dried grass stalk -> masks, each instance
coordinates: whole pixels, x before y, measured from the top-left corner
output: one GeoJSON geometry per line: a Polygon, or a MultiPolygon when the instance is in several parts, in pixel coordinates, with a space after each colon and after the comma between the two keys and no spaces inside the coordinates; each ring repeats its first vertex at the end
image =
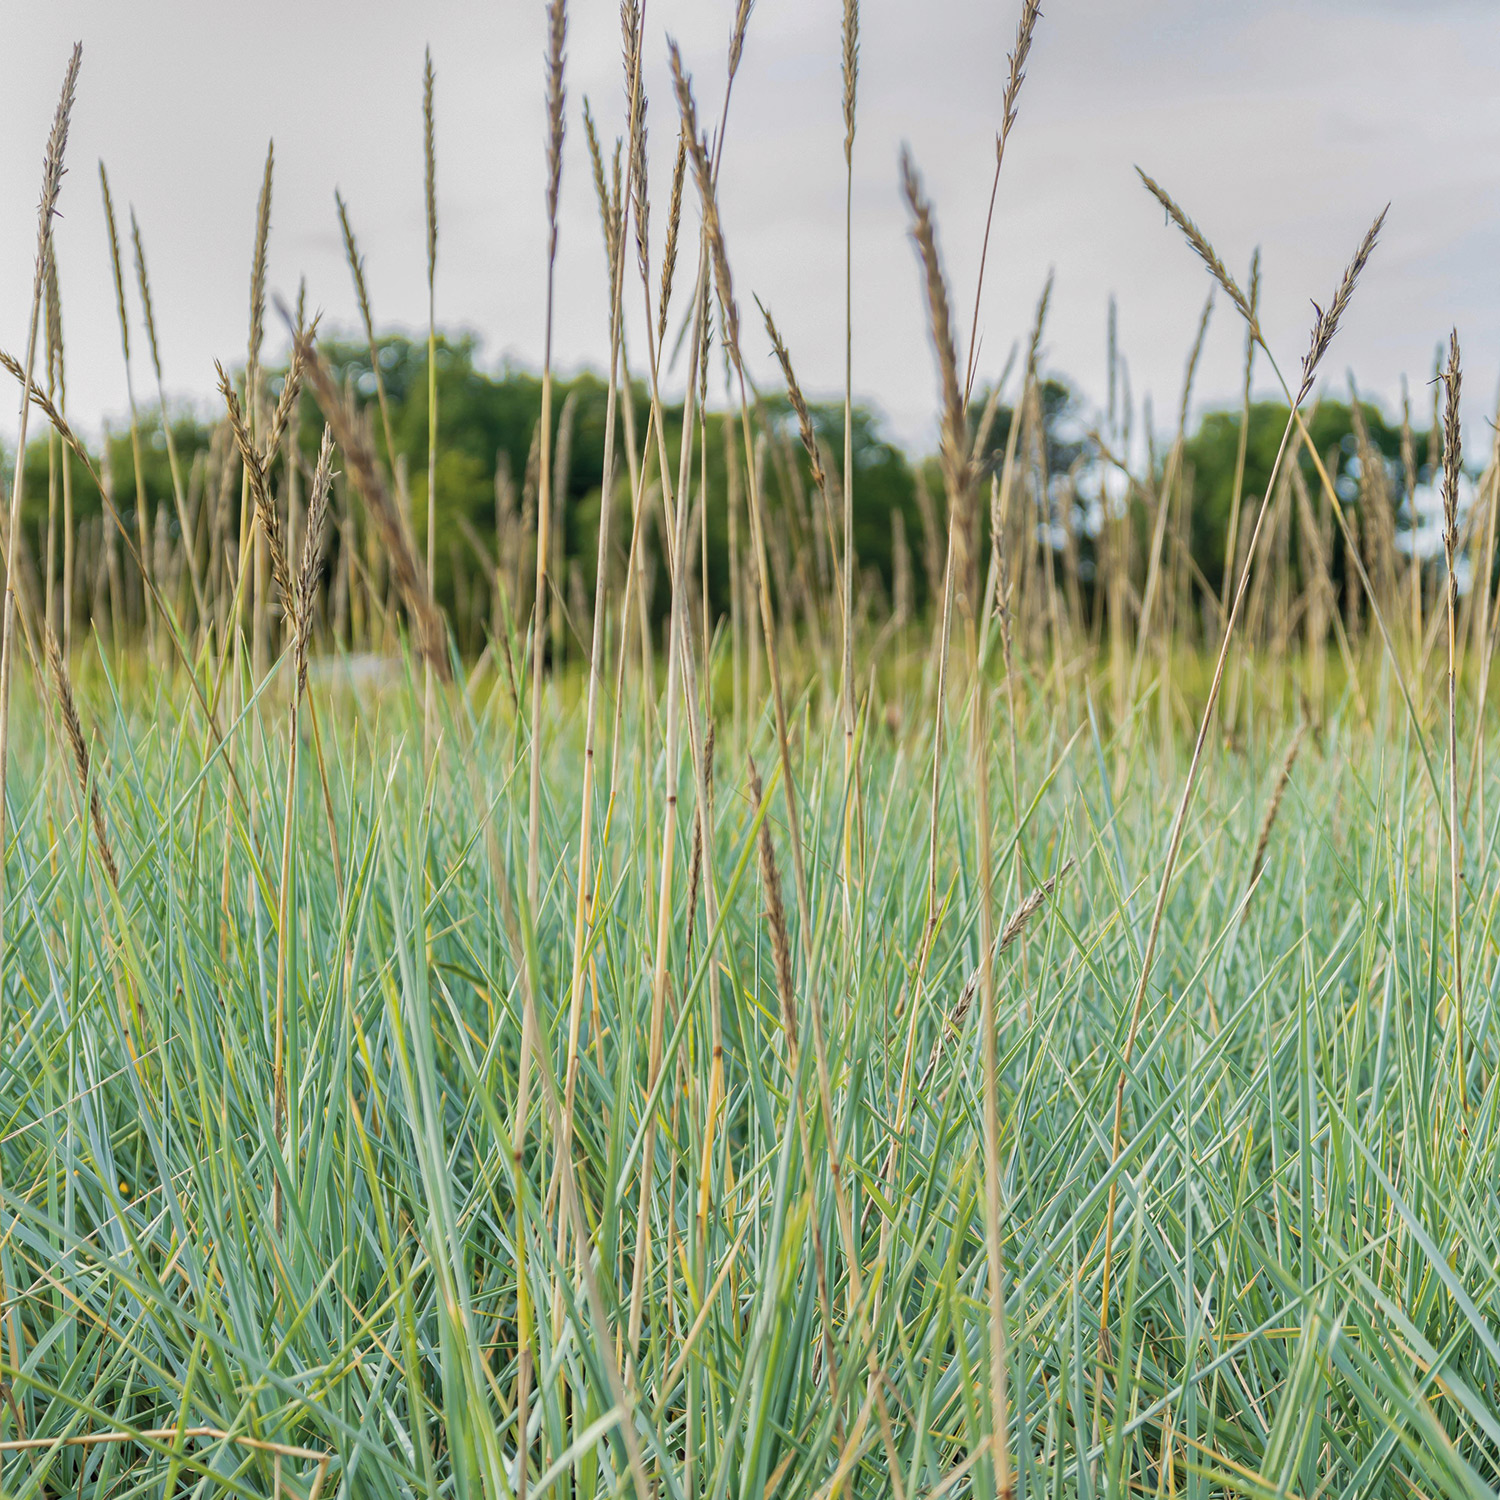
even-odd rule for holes
{"type": "Polygon", "coordinates": [[[1451,940],[1453,969],[1452,1001],[1456,1031],[1456,1079],[1460,1112],[1466,1107],[1465,1051],[1460,906],[1460,837],[1458,813],[1458,776],[1456,730],[1456,663],[1458,592],[1455,564],[1458,539],[1457,510],[1462,448],[1459,409],[1461,393],[1461,369],[1459,344],[1456,329],[1451,333],[1448,364],[1442,378],[1444,403],[1442,481],[1444,528],[1443,539],[1447,573],[1447,635],[1448,657],[1447,686],[1449,785],[1448,812],[1451,940]]]}
{"type": "Polygon", "coordinates": [[[928,306],[929,330],[937,355],[942,395],[942,445],[945,474],[953,491],[961,490],[967,465],[966,421],[959,383],[948,293],[937,246],[931,206],[909,151],[903,148],[901,155],[902,190],[911,216],[911,234],[923,265],[928,306]]]}
{"type": "Polygon", "coordinates": [[[1372,253],[1389,209],[1388,204],[1376,218],[1349,263],[1326,311],[1314,301],[1312,305],[1316,316],[1309,348],[1303,362],[1301,385],[1296,405],[1300,405],[1311,389],[1317,368],[1332,341],[1359,278],[1372,253]]]}
{"type": "MultiPolygon", "coordinates": [[[[782,890],[768,818],[762,818],[758,847],[760,868],[765,895],[767,921],[771,939],[784,1025],[790,1046],[795,1049],[798,1039],[797,1016],[794,995],[791,950],[782,890]]],[[[760,776],[752,756],[749,762],[750,791],[758,809],[763,802],[764,794],[760,776]]]]}
{"type": "MultiPolygon", "coordinates": [[[[293,586],[280,519],[271,490],[270,467],[276,451],[274,446],[263,447],[255,441],[249,423],[229,377],[221,365],[216,365],[219,378],[219,390],[225,401],[231,428],[248,477],[257,522],[267,542],[270,554],[273,578],[281,597],[284,611],[289,617],[292,611],[293,586]]],[[[290,371],[283,390],[293,385],[294,375],[290,371]]],[[[299,361],[294,353],[292,372],[296,372],[299,361]]]]}
{"type": "Polygon", "coordinates": [[[44,282],[52,225],[60,189],[71,114],[81,62],[81,42],[72,51],[44,152],[43,181],[38,214],[38,234],[26,361],[22,373],[22,394],[6,537],[3,622],[0,626],[0,956],[5,948],[4,925],[7,908],[3,853],[6,846],[6,790],[8,779],[11,693],[16,643],[17,593],[24,495],[26,438],[33,386],[33,376],[44,293],[44,282]]]}
{"type": "Polygon", "coordinates": [[[667,314],[671,298],[677,253],[687,152],[687,136],[680,129],[668,208],[667,230],[662,267],[658,313],[657,340],[659,346],[665,337],[667,314]]]}
{"type": "Polygon", "coordinates": [[[1306,731],[1306,719],[1298,725],[1279,767],[1257,837],[1249,882],[1251,888],[1257,883],[1262,872],[1271,836],[1306,731]]]}
{"type": "Polygon", "coordinates": [[[757,300],[757,305],[761,308],[766,328],[785,379],[788,397],[798,422],[800,438],[809,460],[812,476],[827,505],[828,498],[828,481],[821,459],[817,437],[813,426],[809,407],[797,381],[788,352],[780,336],[771,313],[757,300]]]}
{"type": "Polygon", "coordinates": [[[47,661],[67,738],[73,755],[80,796],[87,799],[88,809],[102,861],[113,889],[119,890],[119,873],[109,840],[98,785],[91,780],[90,754],[83,732],[70,676],[59,644],[49,622],[45,626],[45,648],[47,661]]]}
{"type": "Polygon", "coordinates": [[[350,397],[345,395],[311,342],[305,337],[296,344],[301,351],[306,381],[350,468],[351,477],[364,497],[367,510],[384,548],[405,607],[416,631],[418,653],[431,663],[441,680],[447,681],[451,672],[445,644],[446,632],[441,614],[429,596],[424,568],[413,547],[396,504],[379,465],[367,429],[350,397]]]}
{"type": "Polygon", "coordinates": [[[1137,171],[1145,187],[1159,202],[1169,217],[1177,226],[1239,311],[1259,342],[1260,336],[1255,306],[1239,286],[1204,233],[1153,178],[1137,167],[1137,171]]]}

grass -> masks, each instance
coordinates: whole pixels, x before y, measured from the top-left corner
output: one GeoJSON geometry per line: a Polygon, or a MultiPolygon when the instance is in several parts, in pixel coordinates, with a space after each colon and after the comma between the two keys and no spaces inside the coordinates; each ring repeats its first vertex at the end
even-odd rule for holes
{"type": "MultiPolygon", "coordinates": [[[[423,555],[375,361],[387,473],[369,409],[332,377],[299,297],[291,365],[276,391],[262,362],[273,156],[260,186],[246,370],[219,374],[226,420],[156,525],[113,508],[82,587],[50,493],[44,581],[10,528],[0,690],[0,1492],[5,1496],[760,1497],[1492,1496],[1500,1484],[1500,1087],[1495,1076],[1500,828],[1486,818],[1490,597],[1456,586],[1461,563],[1492,558],[1500,462],[1461,509],[1457,336],[1446,381],[1444,572],[1396,557],[1376,512],[1335,490],[1302,411],[1380,228],[1377,218],[1315,325],[1271,480],[1230,540],[1222,594],[1186,565],[1192,483],[1181,461],[1196,347],[1168,460],[1131,471],[1128,411],[1090,441],[1126,478],[1126,504],[1099,503],[1090,573],[1041,441],[1042,294],[1001,459],[982,462],[1000,394],[971,411],[980,316],[960,349],[934,210],[910,155],[900,170],[937,360],[942,446],[922,515],[933,619],[888,610],[853,555],[851,451],[825,453],[770,313],[763,319],[791,393],[801,457],[747,379],[718,167],[730,109],[705,109],[669,45],[680,131],[660,267],[651,267],[641,8],[623,6],[627,136],[607,161],[586,115],[609,270],[610,361],[595,597],[557,574],[571,401],[552,422],[550,359],[523,497],[497,495],[483,657],[462,661],[434,596],[436,163],[433,59],[423,73],[429,331],[427,546],[423,555]],[[686,392],[674,471],[661,392],[687,167],[702,219],[685,327],[686,392]],[[730,386],[723,496],[709,486],[708,365],[718,337],[730,386]],[[642,297],[648,420],[620,401],[633,296],[642,297]],[[707,511],[727,507],[731,604],[707,598],[707,511]],[[645,608],[647,527],[661,539],[672,606],[660,641],[645,608]],[[316,464],[297,470],[300,381],[327,421],[316,464]]],[[[50,234],[77,53],[49,150],[27,360],[3,360],[62,443],[60,312],[50,234]],[[48,378],[32,378],[45,301],[48,378]]],[[[566,7],[548,0],[548,326],[564,148],[566,7]]],[[[1142,176],[1247,324],[1246,391],[1261,341],[1257,270],[1247,296],[1197,223],[1142,176]]],[[[843,11],[846,270],[850,269],[859,13],[843,11]]],[[[1009,67],[991,208],[1039,13],[1027,0],[1009,67]]],[[[335,200],[368,343],[376,330],[348,211],[335,200]]],[[[113,271],[129,372],[127,287],[112,229],[113,271]]],[[[742,62],[751,6],[736,7],[728,82],[742,62]]],[[[140,299],[152,299],[132,213],[140,299]]]]}
{"type": "MultiPolygon", "coordinates": [[[[192,718],[165,689],[114,683],[100,667],[95,772],[121,871],[117,896],[83,844],[70,767],[29,735],[13,797],[19,990],[3,1069],[5,1493],[158,1493],[167,1472],[214,1475],[209,1493],[268,1493],[275,1454],[203,1438],[90,1449],[56,1441],[99,1430],[206,1428],[332,1456],[329,1480],[351,1494],[515,1492],[518,1266],[524,1266],[537,1358],[526,1444],[531,1493],[629,1488],[618,1384],[648,1480],[665,1493],[928,1493],[980,1485],[988,1419],[982,1055],[964,983],[977,970],[978,894],[972,859],[973,791],[961,727],[946,735],[938,818],[940,917],[928,938],[928,733],[862,729],[857,900],[844,928],[838,846],[844,824],[840,722],[798,741],[812,930],[769,891],[785,847],[773,801],[756,802],[736,747],[722,747],[699,892],[716,891],[717,928],[675,888],[657,1088],[649,1087],[655,837],[665,787],[649,727],[635,721],[601,771],[583,1035],[570,1123],[577,1196],[593,1240],[598,1308],[583,1292],[560,1201],[557,1110],[566,1064],[578,829],[577,708],[555,710],[544,761],[543,870],[533,908],[525,899],[526,737],[501,696],[443,696],[439,750],[423,758],[424,689],[417,672],[359,710],[324,688],[322,749],[335,809],[336,862],[316,774],[292,803],[285,1152],[275,1149],[276,866],[287,738],[272,729],[286,694],[262,692],[226,737],[246,790],[240,806],[192,718]],[[642,1140],[654,1122],[644,1313],[634,1349],[621,1344],[640,1230],[642,1140]],[[522,1097],[521,1038],[528,990],[538,1017],[537,1055],[550,1076],[522,1097]],[[824,1065],[792,1040],[824,1018],[824,1065]],[[792,937],[781,956],[762,904],[784,911],[792,937]],[[756,823],[782,851],[767,868],[756,823]]],[[[1311,736],[1250,883],[1288,732],[1277,726],[1213,760],[1190,816],[1138,1046],[1126,1073],[1123,1146],[1113,1164],[1109,1120],[1171,798],[1186,768],[1175,744],[1142,753],[1122,787],[1102,735],[1051,728],[1040,688],[1027,693],[1021,808],[994,766],[1006,911],[1073,863],[996,960],[997,1128],[1011,1437],[1017,1482],[1028,1493],[1485,1493],[1496,1483],[1496,1093],[1485,1060],[1493,1048],[1494,911],[1481,877],[1467,924],[1472,1100],[1462,1111],[1445,1016],[1443,808],[1385,692],[1377,738],[1341,714],[1311,736]],[[1101,1329],[1103,1215],[1118,1188],[1116,1294],[1101,1329]]],[[[304,1494],[311,1461],[286,1460],[281,1482],[304,1494]]]]}

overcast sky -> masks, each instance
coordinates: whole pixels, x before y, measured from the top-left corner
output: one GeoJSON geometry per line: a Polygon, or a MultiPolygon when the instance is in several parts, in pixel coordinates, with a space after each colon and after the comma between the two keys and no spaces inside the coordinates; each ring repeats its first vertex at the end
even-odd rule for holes
{"type": "MultiPolygon", "coordinates": [[[[981,319],[980,372],[994,373],[1026,329],[1049,266],[1057,275],[1045,345],[1047,366],[1103,400],[1107,298],[1118,296],[1120,337],[1136,396],[1152,393],[1160,429],[1176,414],[1184,361],[1209,282],[1137,180],[1138,163],[1176,195],[1241,276],[1257,243],[1264,256],[1264,328],[1285,370],[1301,359],[1315,297],[1325,301],[1370,219],[1390,200],[1386,232],[1323,371],[1338,390],[1352,365],[1364,389],[1394,404],[1404,373],[1423,409],[1435,345],[1456,322],[1466,353],[1466,418],[1483,423],[1494,399],[1500,343],[1500,8],[1493,0],[1053,0],[1045,5],[1004,169],[981,319]]],[[[270,285],[290,298],[302,275],[328,326],[352,327],[356,314],[332,199],[342,189],[364,254],[378,324],[425,327],[421,72],[427,43],[437,68],[439,322],[478,334],[487,360],[539,364],[544,330],[543,0],[300,0],[52,1],[9,8],[7,84],[0,105],[0,340],[21,354],[29,305],[41,152],[71,42],[83,39],[84,59],[57,232],[72,411],[90,425],[125,411],[125,387],[96,164],[103,157],[122,219],[134,204],[146,246],[169,394],[207,402],[215,359],[243,360],[256,197],[268,139],[277,146],[270,285]]],[[[897,150],[908,141],[928,183],[961,326],[967,334],[1000,102],[1020,0],[864,0],[855,163],[854,380],[901,441],[920,449],[933,441],[936,388],[918,273],[897,188],[897,150]]],[[[839,0],[757,0],[731,108],[720,203],[752,367],[769,376],[769,351],[750,294],[771,306],[809,393],[836,395],[843,377],[843,178],[839,0]]],[[[601,363],[607,330],[603,254],[581,121],[585,94],[607,139],[622,128],[618,14],[614,0],[571,0],[556,356],[563,369],[601,363]]],[[[661,235],[675,132],[665,37],[680,40],[705,117],[717,115],[734,0],[646,0],[654,235],[661,235]]],[[[1210,333],[1194,407],[1236,399],[1244,333],[1222,297],[1210,333]]],[[[137,337],[136,392],[151,389],[137,337]]]]}

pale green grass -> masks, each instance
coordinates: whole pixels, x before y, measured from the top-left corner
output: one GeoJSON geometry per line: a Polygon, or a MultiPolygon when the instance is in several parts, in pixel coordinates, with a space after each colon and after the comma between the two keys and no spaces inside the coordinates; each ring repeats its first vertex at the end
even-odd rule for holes
{"type": "MultiPolygon", "coordinates": [[[[790,1077],[742,747],[721,727],[708,861],[720,930],[687,911],[693,789],[684,777],[661,1088],[647,1097],[649,1021],[663,776],[659,742],[628,704],[618,764],[601,763],[574,1152],[600,1306],[592,1302],[564,1224],[552,1103],[565,1084],[582,714],[554,703],[544,746],[540,899],[526,907],[527,736],[504,693],[440,698],[431,761],[424,764],[422,683],[414,677],[359,705],[315,685],[339,855],[333,855],[309,727],[295,807],[286,1159],[272,1133],[272,1029],[286,741],[280,676],[229,735],[242,803],[184,691],[112,686],[97,664],[79,667],[121,885],[116,898],[83,834],[71,764],[27,695],[12,798],[11,909],[0,1075],[0,1440],[200,1426],[332,1454],[325,1495],[513,1495],[519,1262],[536,1321],[526,1493],[584,1497],[632,1490],[624,1423],[660,1496],[991,1494],[979,1004],[942,1040],[977,954],[974,782],[962,701],[951,704],[938,831],[942,913],[924,986],[911,988],[925,920],[931,737],[914,666],[898,735],[873,710],[859,737],[862,793],[849,917],[840,885],[844,731],[836,713],[792,712],[813,931],[798,930],[779,786],[768,800],[790,920],[799,1032],[824,1017],[835,1142],[828,1143],[809,1046],[790,1077]],[[620,1409],[644,1125],[656,1119],[642,1340],[620,1409]],[[517,1130],[523,995],[530,979],[552,1073],[517,1130]],[[829,1160],[848,1189],[864,1304],[853,1308],[829,1160]],[[725,1105],[707,1142],[713,1005],[723,1016],[725,1105]],[[890,1153],[909,1042],[914,1089],[907,1127],[890,1153]],[[272,1180],[281,1176],[287,1217],[273,1232],[272,1180]]],[[[1254,843],[1292,726],[1247,702],[1248,735],[1210,756],[1175,880],[1127,1089],[1108,1330],[1098,1326],[1113,1103],[1132,991],[1186,749],[1106,730],[1084,701],[1053,705],[1039,684],[1022,693],[1019,819],[1002,734],[990,769],[1001,922],[1033,886],[1076,861],[997,967],[1011,1444],[1018,1495],[1492,1495],[1500,1481],[1500,1164],[1496,1163],[1494,830],[1469,829],[1464,924],[1470,1108],[1457,1108],[1441,801],[1391,692],[1371,700],[1379,733],[1337,718],[1307,738],[1272,833],[1264,879],[1246,892],[1254,843]]],[[[315,1464],[205,1437],[0,1454],[4,1495],[307,1495],[315,1464]]],[[[763,772],[778,763],[768,709],[754,747],[763,772]]]]}

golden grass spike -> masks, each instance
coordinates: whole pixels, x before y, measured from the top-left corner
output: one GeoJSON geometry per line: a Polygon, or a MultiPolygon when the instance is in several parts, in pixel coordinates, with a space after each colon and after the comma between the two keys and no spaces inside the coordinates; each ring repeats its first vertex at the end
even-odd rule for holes
{"type": "Polygon", "coordinates": [[[668,310],[671,298],[676,263],[687,153],[687,136],[680,128],[669,200],[666,238],[663,256],[658,313],[657,341],[659,346],[665,335],[668,310]]]}
{"type": "Polygon", "coordinates": [[[842,31],[843,95],[843,112],[845,128],[844,153],[847,167],[852,166],[852,153],[855,136],[859,38],[859,15],[858,0],[845,0],[842,31]]]}
{"type": "MultiPolygon", "coordinates": [[[[679,48],[674,40],[669,45],[670,64],[687,148],[692,160],[695,179],[699,192],[712,261],[717,292],[725,324],[726,341],[732,358],[739,363],[739,327],[738,312],[718,214],[713,170],[705,138],[699,137],[696,106],[690,81],[683,70],[679,48]]],[[[741,21],[748,16],[749,4],[742,4],[741,21]]],[[[731,52],[731,77],[735,59],[731,52]]]]}
{"type": "Polygon", "coordinates": [[[798,383],[786,348],[780,336],[771,314],[757,299],[757,304],[761,309],[767,330],[787,386],[788,397],[798,421],[801,440],[808,457],[813,480],[827,501],[827,477],[823,467],[816,435],[807,403],[798,383]]]}
{"type": "Polygon", "coordinates": [[[954,482],[960,482],[966,461],[966,422],[960,389],[948,294],[938,251],[931,207],[908,148],[903,147],[901,157],[902,190],[911,216],[911,234],[924,268],[928,308],[929,332],[937,353],[943,406],[943,446],[954,482]]]}
{"type": "Polygon", "coordinates": [[[427,266],[429,290],[434,283],[437,248],[437,221],[436,208],[434,94],[435,76],[430,47],[425,51],[423,96],[425,191],[427,266]]]}
{"type": "Polygon", "coordinates": [[[1022,11],[1018,23],[1015,47],[1008,56],[1009,70],[1002,105],[1002,124],[997,136],[997,168],[1003,155],[1006,141],[1017,116],[1017,103],[1021,87],[1025,78],[1025,69],[1032,43],[1036,22],[1041,16],[1039,0],[1023,0],[1022,11]]]}
{"type": "Polygon", "coordinates": [[[257,209],[256,233],[252,263],[250,302],[250,316],[246,389],[253,422],[264,330],[266,268],[274,166],[274,140],[268,145],[257,209]]]}
{"type": "Polygon", "coordinates": [[[1303,741],[1307,725],[1305,718],[1299,724],[1289,744],[1278,770],[1257,837],[1249,881],[1251,888],[1257,883],[1263,869],[1271,835],[1303,741]]]}
{"type": "Polygon", "coordinates": [[[647,131],[645,123],[645,96],[642,88],[632,127],[630,143],[632,191],[632,203],[635,221],[635,239],[638,270],[643,286],[649,289],[649,268],[650,260],[649,237],[650,208],[648,187],[647,142],[647,131]]]}
{"type": "MultiPolygon", "coordinates": [[[[1444,404],[1442,473],[1443,539],[1447,573],[1447,697],[1449,781],[1448,790],[1452,962],[1453,966],[1452,1000],[1456,1027],[1456,1075],[1460,1112],[1466,1108],[1465,1051],[1460,906],[1460,835],[1458,813],[1458,784],[1456,706],[1458,588],[1455,565],[1458,540],[1457,511],[1462,449],[1459,409],[1461,394],[1461,368],[1459,340],[1455,328],[1450,335],[1448,364],[1442,378],[1444,404]]],[[[1360,261],[1379,226],[1379,220],[1355,261],[1360,261]]],[[[1344,280],[1351,285],[1359,270],[1353,263],[1344,280]]],[[[1337,320],[1337,297],[1329,312],[1337,320]]]]}
{"type": "Polygon", "coordinates": [[[298,341],[302,349],[306,382],[350,467],[351,478],[365,500],[367,511],[378,533],[403,602],[416,630],[418,653],[431,663],[441,680],[447,681],[450,673],[443,619],[428,593],[424,567],[415,552],[396,503],[383,476],[368,433],[351,398],[343,392],[307,336],[298,341]]]}
{"type": "Polygon", "coordinates": [[[387,393],[379,357],[364,266],[350,222],[346,203],[336,189],[335,199],[345,250],[367,343],[380,412],[388,462],[395,463],[395,447],[387,393]]]}
{"type": "Polygon", "coordinates": [[[22,392],[6,540],[3,620],[0,624],[0,968],[5,950],[4,924],[8,909],[3,854],[6,844],[6,819],[11,693],[16,645],[17,595],[24,496],[26,440],[40,319],[42,312],[47,255],[64,165],[65,151],[81,62],[82,44],[73,47],[44,153],[44,177],[38,216],[38,234],[26,359],[22,372],[22,392]]]}
{"type": "MultiPolygon", "coordinates": [[[[1072,870],[1076,861],[1070,857],[1056,873],[1032,889],[1012,913],[994,944],[995,957],[1004,953],[1016,942],[1062,878],[1072,870]]],[[[956,1036],[961,1030],[979,990],[983,967],[981,963],[972,969],[948,1018],[946,1031],[949,1036],[956,1036]]]]}
{"type": "Polygon", "coordinates": [[[615,284],[617,247],[614,202],[606,176],[604,162],[589,101],[586,95],[583,101],[583,120],[594,185],[604,236],[609,279],[611,287],[615,284]]]}
{"type": "Polygon", "coordinates": [[[288,368],[262,449],[267,469],[275,457],[300,397],[304,373],[304,344],[316,336],[319,319],[315,317],[311,325],[304,329],[299,321],[288,368]]]}
{"type": "Polygon", "coordinates": [[[129,209],[134,255],[151,360],[158,382],[163,378],[154,318],[154,310],[140,229],[133,206],[129,209]]]}
{"type": "Polygon", "coordinates": [[[115,213],[105,165],[102,158],[99,162],[99,175],[111,256],[119,322],[128,378],[130,358],[128,311],[126,305],[122,262],[115,213]]]}
{"type": "MultiPolygon", "coordinates": [[[[82,45],[80,41],[73,48],[44,152],[43,183],[39,214],[43,247],[51,237],[51,221],[55,213],[62,178],[66,170],[64,162],[72,109],[76,98],[77,81],[81,67],[82,45]]],[[[45,250],[39,246],[39,263],[45,259],[45,250]]]]}
{"type": "Polygon", "coordinates": [[[45,288],[48,382],[49,390],[54,393],[59,407],[66,406],[66,387],[60,291],[53,238],[48,235],[45,258],[45,288]]]}
{"type": "Polygon", "coordinates": [[[49,621],[44,627],[45,652],[66,735],[72,752],[78,781],[80,796],[87,799],[88,810],[102,861],[112,887],[118,891],[120,883],[118,869],[109,840],[98,786],[90,780],[90,756],[82,728],[69,671],[49,621]]]}
{"type": "Polygon", "coordinates": [[[309,496],[302,550],[296,580],[293,631],[296,674],[296,700],[306,686],[308,654],[311,637],[318,581],[321,572],[329,493],[334,475],[332,467],[333,439],[331,426],[325,424],[309,496]]]}
{"type": "Polygon", "coordinates": [[[735,22],[732,32],[728,56],[728,81],[731,85],[738,71],[743,52],[744,41],[753,0],[738,0],[735,22]]]}
{"type": "MultiPolygon", "coordinates": [[[[766,915],[771,938],[784,1026],[791,1046],[795,1048],[798,1038],[797,1014],[794,994],[791,949],[781,883],[776,863],[769,818],[763,818],[760,826],[758,846],[759,862],[766,903],[766,915]]],[[[749,761],[749,778],[752,797],[757,809],[763,801],[763,787],[753,756],[749,761]]]]}
{"type": "Polygon", "coordinates": [[[567,18],[566,13],[566,0],[548,0],[548,50],[546,67],[548,124],[546,205],[549,225],[549,261],[555,257],[557,241],[557,221],[565,125],[564,112],[565,100],[564,71],[567,18]]]}
{"type": "Polygon", "coordinates": [[[219,378],[219,390],[224,399],[232,431],[248,477],[257,521],[267,541],[272,565],[272,575],[281,597],[284,612],[290,616],[293,606],[293,588],[279,516],[271,494],[268,459],[255,442],[246,416],[228,375],[221,365],[216,365],[219,378]]]}
{"type": "Polygon", "coordinates": [[[1254,306],[1235,280],[1204,233],[1159,184],[1137,166],[1137,173],[1147,190],[1156,198],[1172,221],[1176,223],[1190,245],[1203,261],[1214,278],[1226,292],[1259,341],[1260,333],[1254,306]]]}
{"type": "Polygon", "coordinates": [[[1389,208],[1388,204],[1375,219],[1345,270],[1334,296],[1326,311],[1314,301],[1313,306],[1316,316],[1309,348],[1303,360],[1301,389],[1297,401],[1299,406],[1311,389],[1317,368],[1332,341],[1358,280],[1374,248],[1389,208]]]}
{"type": "Polygon", "coordinates": [[[996,162],[981,249],[969,343],[969,356],[963,400],[967,406],[976,372],[979,335],[978,325],[987,257],[1006,143],[1017,116],[1017,103],[1037,21],[1041,15],[1038,0],[1023,0],[1014,49],[1009,55],[1009,71],[1002,103],[1002,121],[996,136],[996,162]]]}

